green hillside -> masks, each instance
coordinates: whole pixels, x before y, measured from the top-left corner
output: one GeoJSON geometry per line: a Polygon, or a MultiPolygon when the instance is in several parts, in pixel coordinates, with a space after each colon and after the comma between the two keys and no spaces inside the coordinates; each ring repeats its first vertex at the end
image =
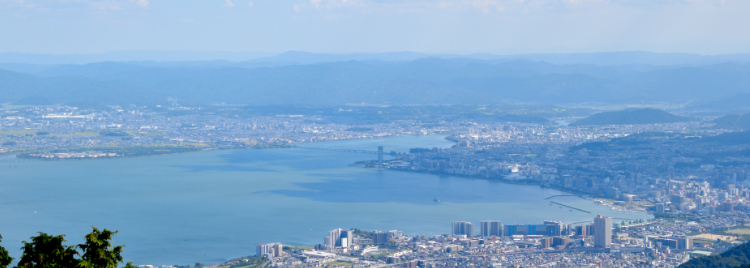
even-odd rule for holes
{"type": "Polygon", "coordinates": [[[750,114],[743,114],[741,115],[729,115],[723,116],[712,121],[712,122],[716,123],[716,127],[722,128],[735,129],[750,129],[750,114]]]}
{"type": "Polygon", "coordinates": [[[750,264],[750,243],[745,243],[722,253],[717,255],[695,258],[679,266],[679,268],[732,268],[750,264]]]}

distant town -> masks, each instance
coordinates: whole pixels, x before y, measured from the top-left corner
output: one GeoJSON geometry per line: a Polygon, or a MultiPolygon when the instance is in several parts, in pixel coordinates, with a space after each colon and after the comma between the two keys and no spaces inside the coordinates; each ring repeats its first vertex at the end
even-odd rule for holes
{"type": "MultiPolygon", "coordinates": [[[[370,148],[379,158],[356,161],[351,165],[394,171],[452,175],[553,188],[615,210],[648,212],[655,216],[650,219],[624,220],[593,214],[587,223],[565,223],[552,219],[542,222],[509,225],[500,221],[466,222],[461,219],[446,223],[445,234],[433,236],[405,235],[398,231],[335,229],[321,236],[321,243],[316,245],[285,245],[271,241],[258,245],[255,255],[233,260],[213,267],[442,267],[468,266],[487,267],[629,267],[633,266],[676,267],[692,258],[720,252],[750,240],[750,134],[716,124],[716,116],[664,123],[568,125],[584,117],[564,113],[546,122],[529,122],[525,120],[474,120],[466,118],[403,116],[357,124],[316,114],[247,115],[234,106],[192,107],[170,104],[163,107],[113,106],[86,110],[68,106],[3,106],[0,127],[0,153],[18,156],[5,161],[93,159],[180,153],[217,149],[268,148],[313,148],[305,144],[311,142],[396,136],[440,134],[455,144],[449,148],[412,148],[407,152],[392,151],[387,148],[370,148]]],[[[581,210],[558,202],[551,195],[549,204],[572,210],[581,210]]]]}

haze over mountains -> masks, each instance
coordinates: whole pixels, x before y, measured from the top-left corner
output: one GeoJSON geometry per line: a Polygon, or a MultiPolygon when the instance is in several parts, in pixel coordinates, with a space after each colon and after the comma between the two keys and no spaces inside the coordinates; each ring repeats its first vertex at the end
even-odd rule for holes
{"type": "Polygon", "coordinates": [[[662,110],[647,108],[642,109],[627,109],[619,111],[606,112],[598,113],[593,115],[576,121],[570,124],[572,126],[597,125],[620,125],[643,124],[654,124],[671,123],[695,121],[695,119],[671,114],[662,110]]]}
{"type": "MultiPolygon", "coordinates": [[[[734,98],[750,92],[750,54],[706,56],[686,54],[666,54],[639,52],[576,54],[549,54],[502,56],[486,54],[462,55],[435,55],[407,52],[375,54],[319,54],[300,52],[289,52],[271,57],[262,57],[244,61],[150,61],[102,62],[83,64],[30,64],[43,62],[44,55],[31,57],[0,55],[0,81],[0,102],[55,104],[82,103],[117,104],[165,104],[176,101],[182,104],[203,104],[220,103],[254,105],[339,105],[349,103],[420,104],[490,104],[502,102],[522,102],[548,104],[592,103],[611,104],[634,103],[691,103],[697,107],[726,98],[734,98]],[[7,63],[11,59],[18,63],[7,63]]],[[[744,104],[740,103],[731,109],[744,109],[744,104]]]]}

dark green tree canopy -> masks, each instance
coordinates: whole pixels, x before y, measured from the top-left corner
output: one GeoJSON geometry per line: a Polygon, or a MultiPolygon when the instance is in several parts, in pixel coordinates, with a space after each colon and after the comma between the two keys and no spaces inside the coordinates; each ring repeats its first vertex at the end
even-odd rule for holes
{"type": "Polygon", "coordinates": [[[53,236],[40,232],[38,236],[31,237],[31,242],[23,241],[24,246],[22,247],[23,253],[17,267],[32,268],[65,268],[76,267],[79,262],[75,257],[78,253],[74,247],[70,246],[64,246],[62,242],[65,242],[64,235],[53,236]]]}
{"type": "Polygon", "coordinates": [[[691,260],[679,266],[679,268],[732,268],[750,264],[750,243],[746,243],[732,248],[720,254],[691,259],[691,260]]]}
{"type": "Polygon", "coordinates": [[[110,242],[113,235],[118,232],[105,229],[101,231],[94,227],[92,227],[93,231],[85,236],[86,242],[77,246],[83,251],[81,260],[78,267],[87,268],[117,268],[119,263],[123,261],[121,254],[124,246],[113,246],[110,242]]]}
{"type": "MultiPolygon", "coordinates": [[[[7,268],[10,263],[12,262],[13,258],[9,256],[9,254],[7,250],[4,247],[0,246],[0,268],[7,268]]],[[[0,234],[0,242],[2,242],[2,237],[0,234]]]]}

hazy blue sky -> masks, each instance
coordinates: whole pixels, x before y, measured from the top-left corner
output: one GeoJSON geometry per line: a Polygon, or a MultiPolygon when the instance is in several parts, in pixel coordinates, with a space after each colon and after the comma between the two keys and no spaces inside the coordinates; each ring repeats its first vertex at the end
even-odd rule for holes
{"type": "Polygon", "coordinates": [[[54,53],[97,53],[109,51],[134,50],[266,51],[271,52],[294,50],[337,53],[403,51],[459,53],[487,52],[504,54],[560,52],[592,52],[638,50],[658,52],[685,52],[705,54],[750,53],[750,0],[426,0],[112,0],[0,0],[0,52],[54,53]]]}

